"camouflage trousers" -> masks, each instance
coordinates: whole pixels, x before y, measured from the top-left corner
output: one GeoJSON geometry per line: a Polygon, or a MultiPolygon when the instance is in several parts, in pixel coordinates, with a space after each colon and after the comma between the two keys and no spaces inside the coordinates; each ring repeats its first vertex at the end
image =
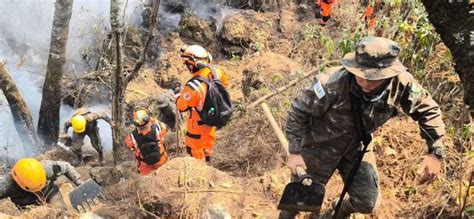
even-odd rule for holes
{"type": "MultiPolygon", "coordinates": [[[[369,214],[373,212],[378,204],[378,200],[380,194],[378,174],[375,162],[375,158],[370,146],[369,147],[370,151],[366,153],[360,166],[348,191],[349,198],[346,197],[340,210],[338,215],[342,218],[349,216],[352,213],[360,213],[369,214]]],[[[315,181],[326,185],[336,169],[338,170],[345,183],[348,176],[356,160],[349,160],[344,156],[339,160],[334,158],[332,148],[303,148],[301,153],[306,164],[308,174],[314,177],[315,181]]],[[[294,212],[282,211],[280,214],[280,218],[294,218],[299,212],[294,212]]],[[[292,180],[297,180],[294,176],[292,180]]]]}
{"type": "Polygon", "coordinates": [[[82,156],[82,147],[84,143],[84,139],[86,135],[90,138],[91,145],[92,145],[99,155],[99,156],[102,160],[103,152],[103,148],[101,144],[101,141],[99,133],[99,127],[96,127],[91,129],[86,130],[86,132],[82,133],[73,133],[72,140],[71,149],[80,159],[82,156]]]}

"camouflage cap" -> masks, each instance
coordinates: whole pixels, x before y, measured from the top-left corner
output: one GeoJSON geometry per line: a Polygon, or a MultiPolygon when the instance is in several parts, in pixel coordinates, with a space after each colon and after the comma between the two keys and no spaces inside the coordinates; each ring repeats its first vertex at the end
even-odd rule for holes
{"type": "Polygon", "coordinates": [[[398,58],[401,49],[396,42],[385,38],[377,37],[367,37],[362,39],[358,42],[354,53],[349,53],[345,55],[341,62],[344,67],[350,72],[355,75],[368,80],[378,80],[390,78],[396,76],[401,73],[406,71],[406,67],[402,64],[398,58]]]}

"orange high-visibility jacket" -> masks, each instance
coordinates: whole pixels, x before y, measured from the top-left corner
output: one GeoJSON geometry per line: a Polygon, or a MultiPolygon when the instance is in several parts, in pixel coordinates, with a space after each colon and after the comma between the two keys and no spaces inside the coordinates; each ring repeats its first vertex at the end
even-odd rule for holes
{"type": "MultiPolygon", "coordinates": [[[[207,84],[196,79],[192,79],[187,82],[185,86],[179,95],[177,99],[177,105],[178,109],[182,112],[189,110],[191,110],[190,120],[200,121],[199,115],[196,109],[200,110],[203,107],[205,98],[207,93],[207,84]]],[[[225,72],[219,68],[215,68],[217,78],[221,81],[223,85],[227,88],[230,84],[229,79],[225,72]]],[[[205,68],[193,74],[193,77],[200,76],[206,78],[212,78],[212,73],[209,68],[205,68]]]]}
{"type": "MultiPolygon", "coordinates": [[[[167,134],[167,130],[166,126],[162,123],[153,118],[152,117],[151,123],[154,125],[150,126],[157,128],[156,135],[156,139],[160,142],[156,146],[159,147],[159,152],[161,156],[159,161],[153,165],[149,165],[142,161],[143,157],[136,141],[132,133],[128,134],[125,139],[125,143],[130,149],[134,151],[134,156],[137,161],[137,165],[142,175],[147,175],[161,166],[166,163],[168,159],[166,151],[164,144],[165,135],[167,134]]],[[[147,135],[152,129],[142,130],[138,130],[138,134],[143,135],[147,135]]]]}

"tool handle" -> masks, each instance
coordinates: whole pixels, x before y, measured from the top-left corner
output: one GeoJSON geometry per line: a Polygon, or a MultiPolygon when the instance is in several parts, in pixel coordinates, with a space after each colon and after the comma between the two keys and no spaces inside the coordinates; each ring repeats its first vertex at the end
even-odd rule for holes
{"type": "Polygon", "coordinates": [[[299,180],[303,185],[307,186],[311,186],[314,180],[312,176],[307,173],[305,169],[301,166],[296,166],[296,173],[299,180]]]}

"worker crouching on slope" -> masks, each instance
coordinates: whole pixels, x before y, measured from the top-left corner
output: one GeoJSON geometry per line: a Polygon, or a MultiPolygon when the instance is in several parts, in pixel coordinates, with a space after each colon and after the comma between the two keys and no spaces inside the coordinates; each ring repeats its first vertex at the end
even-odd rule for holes
{"type": "MultiPolygon", "coordinates": [[[[316,182],[326,184],[337,168],[345,183],[354,164],[363,139],[367,139],[375,130],[397,114],[400,109],[418,123],[423,137],[428,145],[426,154],[419,170],[421,175],[420,183],[431,183],[439,174],[444,153],[441,138],[445,133],[445,126],[443,122],[439,106],[412,76],[398,59],[401,49],[395,42],[384,38],[374,37],[368,37],[361,40],[356,46],[355,53],[348,53],[342,61],[342,66],[334,69],[326,74],[319,74],[315,83],[304,89],[298,97],[294,99],[286,124],[286,134],[288,138],[290,155],[286,164],[294,174],[297,166],[305,167],[308,173],[313,176],[316,182]]],[[[367,214],[373,213],[379,200],[379,177],[376,166],[373,151],[369,145],[369,150],[365,151],[365,156],[348,190],[349,197],[344,199],[338,214],[339,218],[347,217],[352,213],[357,212],[367,214]]],[[[280,218],[293,218],[298,212],[281,211],[280,218]]]]}
{"type": "Polygon", "coordinates": [[[219,68],[209,65],[212,60],[211,55],[202,47],[198,45],[192,45],[190,46],[186,46],[181,49],[181,56],[182,60],[192,75],[192,77],[186,84],[180,93],[177,98],[177,106],[180,112],[189,111],[189,117],[186,123],[187,130],[186,134],[185,143],[188,153],[193,157],[200,160],[205,159],[209,163],[211,159],[213,146],[215,142],[216,127],[210,126],[203,123],[200,116],[199,111],[203,108],[207,92],[208,92],[208,85],[201,80],[198,80],[197,77],[201,77],[207,79],[218,78],[224,87],[229,87],[229,80],[227,75],[219,68]]]}
{"type": "Polygon", "coordinates": [[[138,169],[141,175],[147,175],[160,167],[166,163],[168,159],[164,142],[167,131],[165,124],[160,122],[151,116],[149,112],[143,108],[133,113],[133,123],[135,127],[133,131],[128,134],[125,139],[125,143],[130,149],[134,151],[134,156],[137,162],[138,169]]]}
{"type": "Polygon", "coordinates": [[[97,120],[101,119],[107,121],[112,128],[116,127],[114,123],[108,115],[104,112],[94,113],[90,112],[87,108],[78,108],[74,113],[71,119],[65,122],[64,127],[64,132],[62,133],[62,137],[67,136],[68,129],[72,126],[73,130],[72,143],[71,150],[75,153],[77,157],[72,164],[75,166],[81,165],[83,161],[82,148],[84,139],[86,135],[90,138],[90,141],[93,147],[97,152],[99,156],[99,162],[101,166],[105,165],[103,154],[103,148],[101,144],[101,140],[97,120]]]}
{"type": "Polygon", "coordinates": [[[54,182],[61,176],[65,176],[77,186],[81,185],[83,182],[80,175],[70,163],[62,161],[43,160],[41,161],[31,158],[25,158],[16,162],[11,171],[11,173],[0,177],[0,199],[6,198],[10,198],[12,202],[18,206],[23,208],[29,205],[38,205],[48,203],[56,207],[65,207],[62,197],[59,191],[59,187],[54,182]]]}

